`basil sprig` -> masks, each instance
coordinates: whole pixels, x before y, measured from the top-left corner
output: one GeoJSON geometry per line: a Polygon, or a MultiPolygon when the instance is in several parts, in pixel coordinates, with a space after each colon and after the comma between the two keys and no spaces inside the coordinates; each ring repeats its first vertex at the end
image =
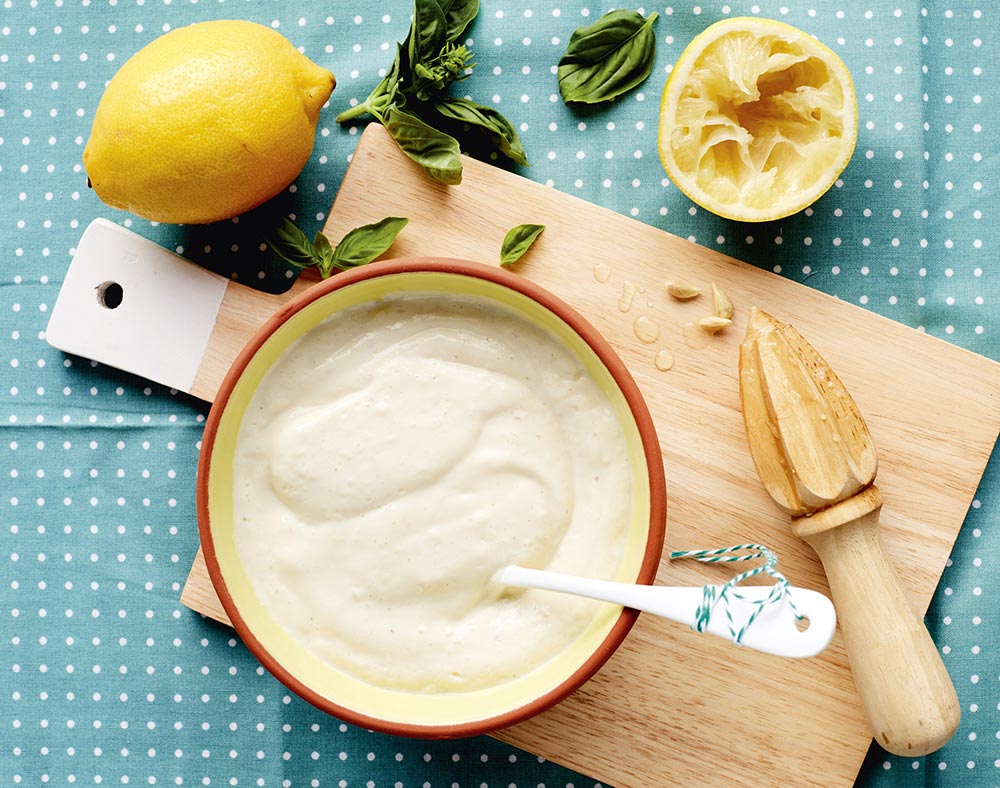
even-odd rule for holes
{"type": "Polygon", "coordinates": [[[312,241],[291,219],[285,217],[266,241],[278,255],[292,265],[301,269],[316,267],[322,278],[329,278],[335,270],[344,270],[371,262],[387,250],[408,222],[407,218],[387,217],[375,223],[364,225],[349,231],[335,247],[320,230],[312,241]]]}
{"type": "Polygon", "coordinates": [[[527,252],[544,229],[545,225],[531,224],[521,224],[508,231],[502,243],[500,263],[503,266],[509,266],[518,260],[527,252]]]}
{"type": "Polygon", "coordinates": [[[369,115],[384,125],[404,153],[423,168],[432,179],[447,184],[459,184],[462,176],[461,145],[455,136],[439,127],[443,125],[455,134],[475,130],[497,153],[525,166],[527,159],[515,127],[499,111],[464,98],[452,97],[448,92],[451,85],[468,78],[474,65],[471,52],[461,41],[479,10],[479,0],[414,0],[413,20],[405,40],[397,46],[396,56],[386,75],[363,102],[341,113],[336,120],[342,124],[369,115]]]}
{"type": "Polygon", "coordinates": [[[641,84],[651,71],[655,55],[656,42],[652,27],[659,15],[655,11],[647,19],[636,11],[616,10],[606,14],[591,25],[579,28],[572,34],[565,53],[559,61],[557,75],[561,96],[566,103],[597,103],[613,99],[641,84]]]}

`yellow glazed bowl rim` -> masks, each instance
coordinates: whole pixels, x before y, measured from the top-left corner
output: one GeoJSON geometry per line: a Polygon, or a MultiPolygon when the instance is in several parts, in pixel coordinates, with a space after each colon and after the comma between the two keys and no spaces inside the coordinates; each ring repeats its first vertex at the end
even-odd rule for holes
{"type": "Polygon", "coordinates": [[[632,470],[633,508],[625,555],[617,580],[651,585],[659,565],[665,534],[666,496],[662,458],[652,418],[628,369],[600,333],[572,308],[540,286],[503,269],[462,260],[442,258],[407,258],[378,262],[344,272],[311,287],[287,303],[259,329],[237,357],[223,381],[207,419],[198,467],[197,504],[199,531],[208,572],[225,611],[247,647],[266,668],[293,692],[327,713],[358,726],[394,735],[439,739],[477,735],[519,723],[562,700],[590,678],[617,649],[636,620],[637,611],[604,604],[587,629],[571,645],[525,675],[496,686],[463,693],[422,694],[378,687],[353,677],[306,651],[265,611],[236,552],[232,511],[232,459],[241,420],[257,385],[279,356],[300,336],[338,311],[400,292],[435,292],[491,299],[548,331],[581,360],[616,410],[626,436],[632,470]]]}

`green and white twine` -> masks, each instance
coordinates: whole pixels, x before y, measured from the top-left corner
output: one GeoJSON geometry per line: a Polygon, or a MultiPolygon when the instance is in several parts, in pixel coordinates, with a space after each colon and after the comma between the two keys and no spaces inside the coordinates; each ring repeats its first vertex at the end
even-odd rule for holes
{"type": "Polygon", "coordinates": [[[788,581],[776,568],[778,558],[776,553],[763,545],[749,543],[724,548],[709,550],[673,551],[669,554],[671,559],[691,558],[704,563],[724,563],[749,561],[763,559],[762,565],[738,574],[723,585],[706,585],[703,589],[703,597],[696,613],[696,620],[691,629],[701,632],[707,628],[717,605],[721,603],[729,626],[730,634],[735,644],[740,644],[745,633],[764,609],[771,605],[787,599],[789,606],[798,621],[805,617],[798,611],[790,594],[788,581]],[[738,585],[748,579],[763,574],[774,578],[775,582],[768,597],[755,601],[748,600],[736,590],[738,585]],[[735,598],[753,604],[753,611],[744,623],[738,624],[733,618],[730,601],[735,598]]]}

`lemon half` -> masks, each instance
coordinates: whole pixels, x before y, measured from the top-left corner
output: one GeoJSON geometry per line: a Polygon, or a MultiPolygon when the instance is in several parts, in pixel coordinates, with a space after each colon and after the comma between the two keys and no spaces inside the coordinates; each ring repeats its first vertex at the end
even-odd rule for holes
{"type": "Polygon", "coordinates": [[[858,115],[852,78],[845,64],[833,51],[802,30],[775,20],[741,17],[716,22],[696,37],[680,55],[665,86],[661,103],[658,144],[661,161],[672,181],[693,201],[719,216],[742,221],[776,220],[804,209],[827,191],[848,164],[856,144],[858,115]]]}

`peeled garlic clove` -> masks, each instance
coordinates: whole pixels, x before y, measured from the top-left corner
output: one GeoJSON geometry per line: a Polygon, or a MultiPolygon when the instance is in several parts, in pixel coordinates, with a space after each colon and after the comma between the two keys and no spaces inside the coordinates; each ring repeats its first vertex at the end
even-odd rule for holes
{"type": "Polygon", "coordinates": [[[678,300],[684,301],[696,298],[701,292],[700,288],[692,284],[681,281],[670,281],[666,283],[666,291],[672,297],[678,300]]]}
{"type": "Polygon", "coordinates": [[[731,300],[721,288],[714,282],[712,282],[713,301],[716,315],[726,319],[732,319],[734,312],[734,308],[731,300]]]}
{"type": "Polygon", "coordinates": [[[732,321],[728,318],[720,317],[717,315],[711,315],[699,319],[695,324],[701,329],[709,333],[714,334],[732,325],[732,321]]]}

